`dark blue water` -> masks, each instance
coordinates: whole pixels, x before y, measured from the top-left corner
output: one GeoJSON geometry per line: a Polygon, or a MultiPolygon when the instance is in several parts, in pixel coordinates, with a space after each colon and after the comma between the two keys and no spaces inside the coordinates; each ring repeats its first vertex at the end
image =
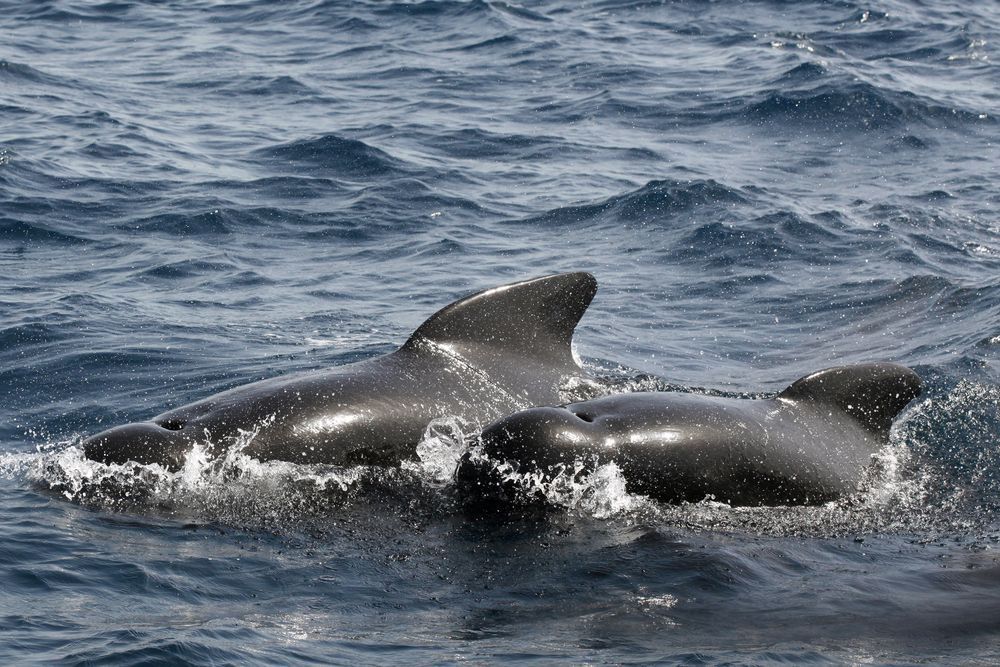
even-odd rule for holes
{"type": "Polygon", "coordinates": [[[1000,137],[999,10],[991,3],[935,2],[415,2],[122,2],[5,2],[0,14],[0,662],[121,664],[561,662],[572,663],[993,663],[1000,659],[1000,137]],[[593,271],[602,288],[576,334],[577,350],[609,389],[697,388],[767,394],[823,366],[875,360],[903,362],[923,375],[928,391],[904,414],[858,495],[821,507],[737,509],[711,502],[669,508],[628,494],[613,470],[553,494],[549,515],[507,521],[468,515],[448,476],[465,441],[444,418],[421,444],[421,459],[400,470],[324,470],[237,460],[224,467],[191,465],[176,477],[147,470],[113,478],[130,495],[113,502],[95,492],[109,472],[81,457],[80,438],[260,378],[351,362],[392,350],[432,311],[473,290],[562,270],[593,271]]]}

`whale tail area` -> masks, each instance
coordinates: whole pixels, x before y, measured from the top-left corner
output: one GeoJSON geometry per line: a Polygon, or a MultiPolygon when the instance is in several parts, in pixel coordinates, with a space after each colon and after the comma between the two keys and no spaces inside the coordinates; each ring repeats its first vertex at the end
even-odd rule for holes
{"type": "Polygon", "coordinates": [[[922,390],[922,382],[915,372],[905,366],[889,363],[870,363],[824,369],[798,380],[779,394],[778,398],[796,402],[805,401],[834,405],[852,416],[867,428],[883,438],[887,437],[893,420],[922,390]]]}
{"type": "Polygon", "coordinates": [[[597,292],[597,282],[590,273],[578,272],[546,276],[486,290],[464,298],[445,307],[426,320],[412,335],[402,349],[411,349],[424,342],[430,342],[469,358],[502,351],[541,362],[550,367],[578,369],[571,346],[573,331],[597,292]]]}

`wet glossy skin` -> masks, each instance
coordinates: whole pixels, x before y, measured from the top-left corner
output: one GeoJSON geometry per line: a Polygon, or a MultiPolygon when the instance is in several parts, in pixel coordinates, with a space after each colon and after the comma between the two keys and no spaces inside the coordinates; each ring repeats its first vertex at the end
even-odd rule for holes
{"type": "MultiPolygon", "coordinates": [[[[747,400],[668,392],[635,393],[611,396],[560,407],[533,408],[508,416],[487,427],[480,438],[483,451],[491,460],[513,462],[520,472],[557,471],[563,466],[586,460],[592,466],[614,461],[621,469],[629,491],[667,502],[699,502],[708,496],[737,505],[821,503],[856,490],[875,452],[887,443],[890,420],[920,391],[919,379],[908,369],[884,363],[829,370],[798,382],[773,400],[747,400]]],[[[458,470],[459,481],[468,487],[503,488],[492,467],[468,456],[458,470]]]]}
{"type": "Polygon", "coordinates": [[[441,354],[416,355],[395,353],[372,362],[348,365],[326,372],[267,380],[235,389],[154,417],[150,422],[122,425],[94,436],[85,443],[87,457],[105,461],[159,463],[171,468],[179,468],[194,442],[226,446],[239,437],[240,431],[260,430],[243,452],[261,460],[283,460],[304,463],[354,464],[358,463],[385,464],[407,458],[429,421],[440,415],[459,415],[481,423],[526,406],[487,381],[461,373],[461,366],[441,354]]]}
{"type": "Polygon", "coordinates": [[[597,289],[590,274],[576,273],[541,278],[481,292],[444,308],[423,324],[400,350],[380,358],[336,368],[253,383],[162,414],[147,422],[124,425],[99,433],[83,443],[87,457],[109,463],[158,463],[172,469],[180,468],[195,442],[223,449],[245,437],[244,432],[257,431],[243,452],[261,460],[282,460],[303,463],[358,464],[396,464],[412,455],[427,424],[436,417],[456,416],[479,425],[532,405],[559,401],[559,387],[571,377],[585,375],[570,353],[572,331],[597,289]]]}

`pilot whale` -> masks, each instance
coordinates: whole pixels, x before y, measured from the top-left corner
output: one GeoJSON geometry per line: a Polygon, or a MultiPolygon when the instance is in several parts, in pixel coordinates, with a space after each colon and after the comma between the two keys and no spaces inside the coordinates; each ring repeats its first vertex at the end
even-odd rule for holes
{"type": "Polygon", "coordinates": [[[88,438],[82,445],[87,458],[106,463],[159,464],[171,470],[180,469],[196,442],[216,448],[247,439],[245,433],[257,431],[242,452],[261,461],[279,460],[308,464],[396,464],[415,455],[415,447],[429,422],[439,416],[455,416],[481,425],[526,407],[560,402],[560,387],[573,378],[586,376],[571,352],[572,332],[597,292],[594,276],[580,272],[547,276],[485,290],[448,305],[426,320],[395,353],[335,368],[269,379],[241,386],[153,417],[150,421],[115,427],[88,438]]]}
{"type": "Polygon", "coordinates": [[[825,369],[797,381],[772,399],[741,399],[672,392],[653,392],[613,395],[558,407],[536,407],[501,418],[482,432],[479,445],[465,455],[455,474],[460,487],[482,499],[512,499],[520,494],[511,471],[544,480],[584,463],[584,471],[613,460],[620,468],[628,491],[668,503],[697,502],[709,497],[734,505],[820,504],[856,490],[872,460],[872,455],[887,444],[892,421],[921,391],[921,380],[910,368],[888,363],[873,363],[825,369]]]}

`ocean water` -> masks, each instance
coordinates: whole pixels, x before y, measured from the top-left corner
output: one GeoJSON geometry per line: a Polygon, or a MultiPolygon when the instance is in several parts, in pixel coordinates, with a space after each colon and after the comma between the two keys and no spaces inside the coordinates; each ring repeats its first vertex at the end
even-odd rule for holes
{"type": "Polygon", "coordinates": [[[437,664],[458,663],[995,664],[1000,658],[1000,96],[1000,10],[993,3],[871,1],[743,2],[331,2],[39,2],[0,2],[0,661],[6,664],[437,664]],[[710,501],[674,507],[631,495],[613,467],[550,492],[550,511],[528,517],[471,514],[452,488],[451,471],[475,430],[446,416],[430,424],[417,458],[399,470],[336,469],[195,460],[177,476],[146,470],[111,471],[81,458],[81,438],[257,379],[347,363],[391,351],[434,310],[473,290],[569,269],[591,271],[602,287],[576,333],[576,350],[608,390],[701,389],[764,396],[819,368],[876,359],[904,363],[922,374],[927,391],[903,414],[858,494],[818,508],[734,508],[710,501]]]}

